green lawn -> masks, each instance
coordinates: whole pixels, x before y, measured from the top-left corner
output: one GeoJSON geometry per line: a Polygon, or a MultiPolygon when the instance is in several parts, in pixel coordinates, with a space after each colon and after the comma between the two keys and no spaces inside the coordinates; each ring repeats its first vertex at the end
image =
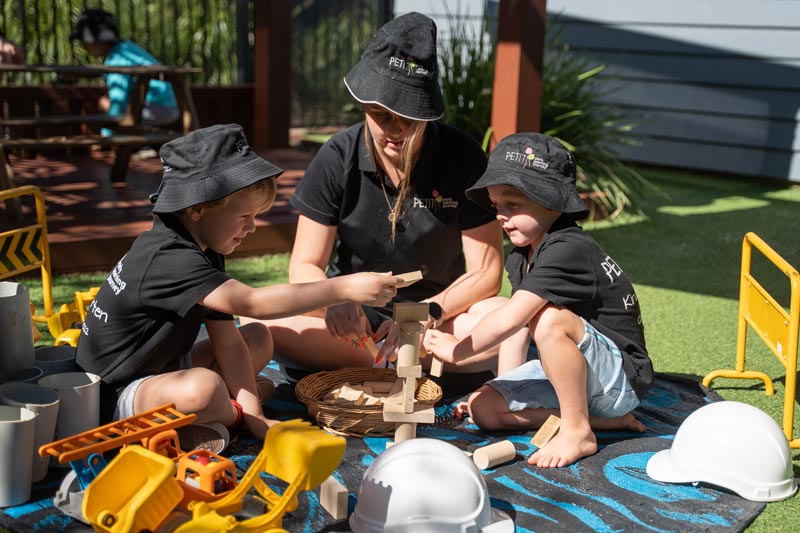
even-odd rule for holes
{"type": "MultiPolygon", "coordinates": [[[[680,374],[699,380],[711,370],[734,367],[735,361],[739,276],[742,237],[749,231],[755,232],[796,268],[800,268],[800,224],[800,186],[784,187],[772,182],[761,183],[652,169],[641,169],[665,194],[652,194],[644,208],[645,215],[584,225],[634,281],[641,302],[649,349],[657,371],[680,374]]],[[[775,396],[766,396],[759,381],[718,379],[712,387],[726,399],[745,402],[761,408],[778,421],[782,420],[785,370],[776,358],[750,333],[748,347],[748,369],[763,371],[775,381],[775,396]]],[[[255,286],[285,282],[288,254],[230,261],[229,270],[234,277],[255,286]]],[[[747,531],[800,531],[800,507],[796,498],[769,504],[747,531]]],[[[789,284],[785,275],[755,253],[752,270],[782,305],[789,305],[789,284]]],[[[76,276],[60,276],[55,279],[55,302],[71,301],[73,292],[101,284],[105,273],[76,276]]],[[[33,301],[41,310],[41,290],[36,280],[30,280],[33,301]]],[[[800,476],[800,450],[793,450],[795,476],[800,476]]],[[[800,434],[796,415],[795,434],[800,434]]],[[[503,290],[508,295],[507,282],[503,290]]]]}

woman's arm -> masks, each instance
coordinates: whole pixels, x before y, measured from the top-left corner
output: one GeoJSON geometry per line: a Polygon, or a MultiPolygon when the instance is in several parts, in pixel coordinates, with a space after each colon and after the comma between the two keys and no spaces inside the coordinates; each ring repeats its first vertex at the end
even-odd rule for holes
{"type": "Polygon", "coordinates": [[[494,296],[499,292],[502,284],[503,260],[503,249],[502,232],[499,223],[495,220],[483,225],[462,232],[462,246],[466,263],[466,272],[441,292],[426,300],[438,303],[443,308],[443,315],[439,322],[448,320],[467,310],[470,306],[481,300],[494,296]]]}
{"type": "Polygon", "coordinates": [[[298,219],[296,234],[289,264],[289,283],[296,283],[322,280],[327,278],[325,271],[329,262],[337,234],[336,226],[325,226],[301,214],[298,219]]]}

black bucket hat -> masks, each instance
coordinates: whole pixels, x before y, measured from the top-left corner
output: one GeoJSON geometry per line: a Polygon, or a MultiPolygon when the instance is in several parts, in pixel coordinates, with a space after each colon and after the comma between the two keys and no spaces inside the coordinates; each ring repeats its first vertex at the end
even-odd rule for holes
{"type": "Polygon", "coordinates": [[[110,13],[101,9],[88,9],[80,14],[70,35],[70,40],[79,40],[85,43],[96,43],[100,42],[111,43],[116,43],[119,39],[119,31],[118,24],[114,16],[110,13]]]}
{"type": "Polygon", "coordinates": [[[487,169],[478,181],[466,191],[468,198],[488,209],[493,210],[489,197],[487,187],[491,185],[509,185],[514,187],[539,205],[559,212],[572,214],[575,220],[581,220],[589,216],[589,210],[576,191],[576,164],[572,153],[561,143],[552,137],[538,133],[520,133],[511,135],[502,139],[490,154],[487,169]]]}
{"type": "Polygon", "coordinates": [[[241,126],[237,124],[213,126],[197,130],[163,145],[159,151],[163,167],[163,176],[158,191],[150,196],[154,213],[172,213],[196,205],[218,200],[263,179],[277,177],[284,171],[258,155],[250,148],[241,126]]]}
{"type": "Polygon", "coordinates": [[[363,53],[359,62],[344,78],[344,83],[354,98],[362,103],[374,103],[382,106],[396,114],[413,120],[430,121],[439,119],[444,113],[444,101],[438,82],[438,72],[435,23],[428,17],[416,12],[411,12],[390,21],[378,30],[363,53]]]}

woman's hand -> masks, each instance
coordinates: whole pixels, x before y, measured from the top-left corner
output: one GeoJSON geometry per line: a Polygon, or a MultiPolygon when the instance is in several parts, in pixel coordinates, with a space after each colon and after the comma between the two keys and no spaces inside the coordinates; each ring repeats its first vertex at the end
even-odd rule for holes
{"type": "Polygon", "coordinates": [[[332,336],[340,338],[357,346],[363,347],[368,335],[371,335],[371,330],[361,305],[353,302],[348,302],[343,304],[327,307],[325,314],[325,322],[328,329],[332,336]]]}
{"type": "Polygon", "coordinates": [[[391,318],[383,322],[373,336],[374,339],[383,339],[383,343],[376,357],[376,363],[386,360],[391,361],[395,361],[397,357],[397,351],[399,347],[399,342],[401,330],[398,324],[391,318]]]}

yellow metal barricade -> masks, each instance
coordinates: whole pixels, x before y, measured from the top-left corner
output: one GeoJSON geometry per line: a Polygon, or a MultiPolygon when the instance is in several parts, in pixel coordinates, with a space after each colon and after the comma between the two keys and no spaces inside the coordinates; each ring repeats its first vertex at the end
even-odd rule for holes
{"type": "MultiPolygon", "coordinates": [[[[54,308],[52,293],[52,276],[47,227],[45,200],[40,189],[34,186],[23,186],[0,191],[0,201],[29,195],[35,198],[36,223],[0,232],[0,280],[38,269],[41,273],[44,313],[36,313],[32,305],[32,318],[34,323],[46,324],[57,346],[67,344],[75,347],[81,330],[73,326],[84,320],[86,315],[86,309],[98,291],[96,287],[74,293],[74,302],[61,305],[57,311],[54,308]]],[[[38,340],[39,330],[34,326],[34,341],[38,340]]]]}
{"type": "Polygon", "coordinates": [[[761,379],[765,386],[765,394],[770,395],[774,394],[774,387],[771,379],[762,372],[745,370],[745,357],[747,330],[748,325],[769,348],[786,369],[783,418],[783,430],[792,448],[800,448],[800,439],[793,438],[794,406],[796,391],[798,345],[798,332],[800,325],[800,274],[764,241],[754,233],[748,232],[743,239],[736,358],[736,369],[713,370],[704,377],[703,384],[708,387],[713,380],[719,377],[745,379],[761,379]],[[789,278],[791,288],[789,313],[775,300],[753,276],[750,272],[753,246],[789,278]]]}
{"type": "Polygon", "coordinates": [[[38,322],[46,322],[48,317],[53,316],[52,280],[47,228],[45,203],[43,195],[39,188],[32,186],[22,186],[11,189],[0,191],[0,201],[31,195],[35,200],[36,223],[2,232],[0,232],[0,280],[38,269],[41,273],[43,295],[44,315],[35,315],[34,320],[38,322]]]}

